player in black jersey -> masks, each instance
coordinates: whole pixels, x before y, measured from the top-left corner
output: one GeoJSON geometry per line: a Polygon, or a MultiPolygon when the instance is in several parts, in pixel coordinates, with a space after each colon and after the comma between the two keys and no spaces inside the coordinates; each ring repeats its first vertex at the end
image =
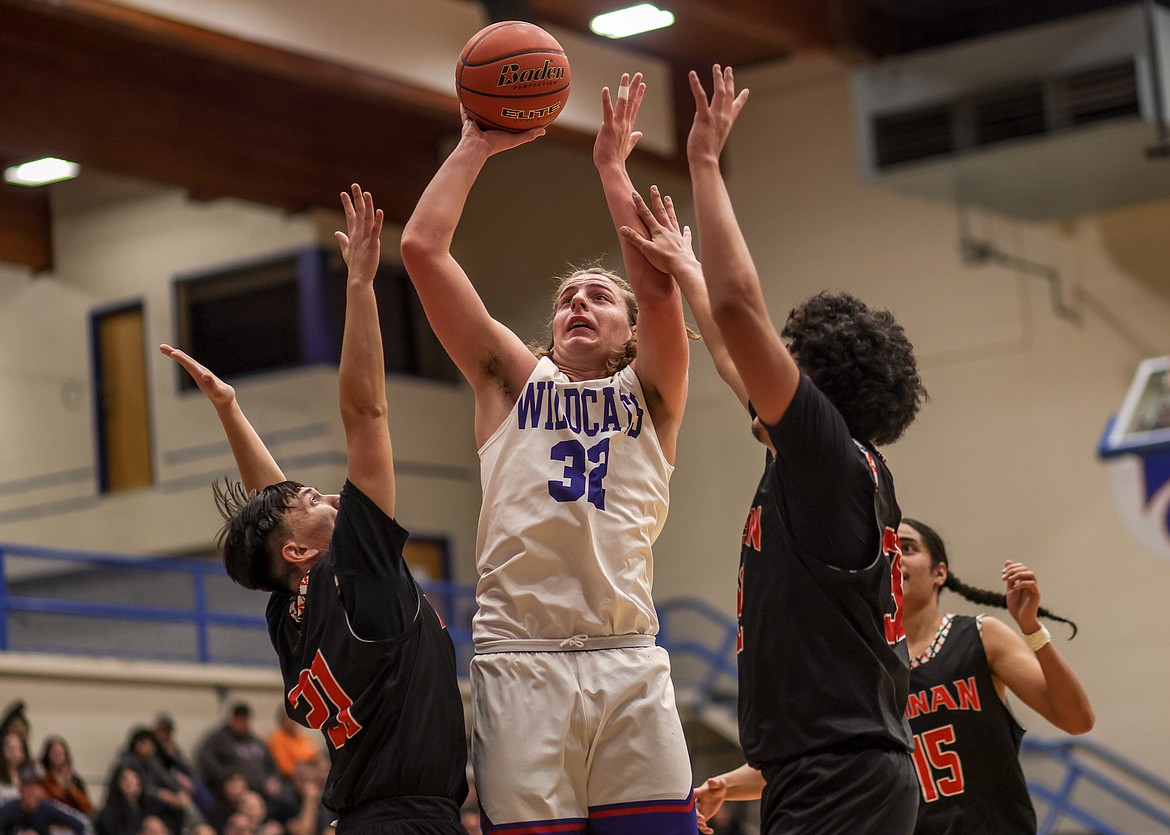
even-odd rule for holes
{"type": "Polygon", "coordinates": [[[669,203],[654,192],[650,208],[635,197],[648,238],[627,227],[622,233],[682,286],[722,376],[755,414],[757,434],[770,450],[742,537],[739,606],[739,736],[749,765],[696,790],[700,813],[708,817],[728,782],[742,777],[756,797],[762,792],[763,833],[910,833],[918,799],[909,729],[903,716],[909,676],[906,643],[902,629],[896,531],[900,518],[889,470],[874,446],[894,442],[912,421],[924,395],[909,342],[893,317],[844,294],[820,294],[792,312],[782,334],[773,327],[751,257],[738,227],[718,162],[725,142],[748,92],[736,94],[731,70],[716,66],[710,103],[695,72],[689,76],[697,111],[687,146],[705,267],[698,269],[669,203]]]}
{"type": "Polygon", "coordinates": [[[382,213],[356,184],[342,198],[348,232],[336,233],[348,268],[347,301],[339,375],[339,402],[347,449],[347,479],[340,495],[323,495],[315,489],[288,481],[238,406],[233,389],[185,353],[164,344],[160,349],[185,368],[216,407],[240,470],[242,484],[217,489],[217,500],[227,519],[220,541],[229,575],[241,586],[272,592],[267,609],[270,636],[280,662],[290,716],[324,734],[332,764],[322,800],[338,815],[338,835],[462,835],[458,809],[466,796],[466,730],[451,638],[411,575],[401,553],[409,534],[394,519],[396,496],[392,449],[388,428],[383,351],[373,284],[379,262],[382,213]]]}
{"type": "Polygon", "coordinates": [[[1002,574],[1007,595],[966,586],[950,573],[944,542],[932,528],[916,520],[904,519],[898,531],[903,555],[905,623],[912,664],[907,715],[916,743],[914,755],[922,794],[915,833],[1013,835],[1036,832],[1037,822],[1017,756],[1024,731],[1006,704],[1007,689],[1057,727],[1071,734],[1085,733],[1093,727],[1094,714],[1083,688],[1039,622],[1041,617],[1076,625],[1039,607],[1040,593],[1034,573],[1022,563],[1006,561],[1002,574]],[[973,602],[1007,608],[1024,635],[1023,640],[997,618],[940,614],[938,599],[944,587],[973,602]]]}

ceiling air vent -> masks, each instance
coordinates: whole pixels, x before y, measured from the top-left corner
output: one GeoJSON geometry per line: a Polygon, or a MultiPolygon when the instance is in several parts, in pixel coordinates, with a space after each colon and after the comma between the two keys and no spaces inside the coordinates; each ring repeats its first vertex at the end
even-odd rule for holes
{"type": "Polygon", "coordinates": [[[1068,122],[1073,125],[1080,125],[1113,119],[1133,117],[1140,115],[1140,105],[1136,67],[1131,59],[1123,63],[1070,75],[1064,81],[1068,122]]]}
{"type": "Polygon", "coordinates": [[[973,146],[981,147],[1015,139],[1036,136],[1047,132],[1048,128],[1044,105],[1044,89],[1040,83],[1029,83],[979,96],[971,102],[973,129],[973,146]]]}
{"type": "Polygon", "coordinates": [[[1161,122],[1170,111],[1170,10],[1163,4],[1134,3],[889,58],[853,70],[852,84],[862,177],[909,195],[980,207],[1029,220],[1064,218],[1150,200],[1170,198],[1170,127],[1161,122]]]}
{"type": "Polygon", "coordinates": [[[956,150],[950,108],[943,106],[936,106],[899,113],[875,116],[873,124],[874,141],[879,168],[952,153],[956,150]]]}

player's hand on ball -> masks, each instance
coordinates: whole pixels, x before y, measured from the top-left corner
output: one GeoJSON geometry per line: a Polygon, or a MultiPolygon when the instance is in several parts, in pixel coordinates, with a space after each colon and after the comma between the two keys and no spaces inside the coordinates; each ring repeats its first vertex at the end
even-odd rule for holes
{"type": "Polygon", "coordinates": [[[483,144],[487,157],[519,146],[537,139],[545,134],[545,128],[541,127],[519,132],[515,132],[500,130],[484,130],[469,116],[465,109],[461,107],[462,126],[461,143],[466,142],[478,143],[483,144]]]}
{"type": "Polygon", "coordinates": [[[225,383],[207,368],[183,351],[164,343],[159,346],[160,353],[173,359],[188,372],[200,389],[217,408],[231,404],[235,398],[234,388],[225,383]]]}

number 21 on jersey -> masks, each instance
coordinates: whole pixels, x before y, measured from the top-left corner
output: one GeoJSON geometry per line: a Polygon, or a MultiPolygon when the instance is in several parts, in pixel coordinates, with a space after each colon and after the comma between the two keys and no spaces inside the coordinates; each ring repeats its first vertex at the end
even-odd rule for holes
{"type": "Polygon", "coordinates": [[[301,670],[297,683],[288,694],[288,701],[295,709],[300,701],[304,701],[309,710],[305,718],[309,727],[319,731],[333,715],[337,720],[327,728],[326,735],[335,749],[343,747],[348,740],[362,730],[362,726],[351,716],[352,700],[337,681],[319,648],[309,668],[301,670]]]}

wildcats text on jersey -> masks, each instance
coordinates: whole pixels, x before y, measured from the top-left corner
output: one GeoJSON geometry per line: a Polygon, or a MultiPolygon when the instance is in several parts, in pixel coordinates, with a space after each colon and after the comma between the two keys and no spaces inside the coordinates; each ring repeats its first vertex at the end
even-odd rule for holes
{"type": "Polygon", "coordinates": [[[607,385],[597,388],[557,387],[553,380],[529,381],[518,400],[517,416],[519,429],[568,430],[575,434],[583,434],[590,437],[603,433],[620,431],[635,439],[641,433],[644,411],[633,392],[623,392],[617,386],[607,385]]]}
{"type": "Polygon", "coordinates": [[[975,676],[965,679],[956,680],[947,685],[937,685],[929,689],[909,694],[904,716],[908,719],[942,710],[958,711],[963,710],[982,711],[975,676]]]}

